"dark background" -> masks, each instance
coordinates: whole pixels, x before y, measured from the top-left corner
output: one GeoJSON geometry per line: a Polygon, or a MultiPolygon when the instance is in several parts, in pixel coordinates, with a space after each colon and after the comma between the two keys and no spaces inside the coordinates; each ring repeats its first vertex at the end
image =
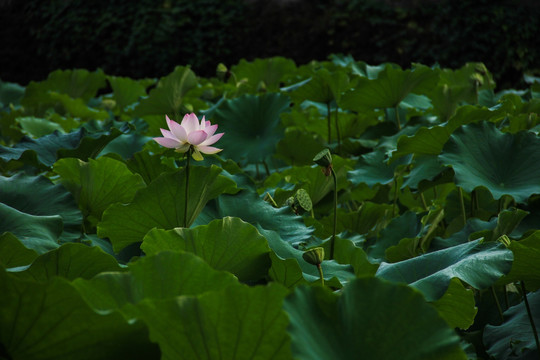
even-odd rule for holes
{"type": "Polygon", "coordinates": [[[540,69],[540,1],[454,0],[411,0],[407,1],[341,0],[166,0],[162,1],[148,0],[0,0],[0,79],[26,85],[30,80],[43,80],[50,71],[60,68],[101,68],[108,74],[135,77],[159,77],[170,73],[176,65],[190,65],[199,76],[214,76],[217,63],[222,62],[229,66],[244,58],[250,60],[259,57],[281,56],[292,58],[299,65],[314,60],[324,60],[332,53],[352,54],[355,59],[375,65],[390,61],[409,68],[412,61],[430,65],[437,63],[444,67],[457,68],[469,61],[482,61],[494,75],[499,88],[523,86],[522,72],[538,73],[540,69]]]}

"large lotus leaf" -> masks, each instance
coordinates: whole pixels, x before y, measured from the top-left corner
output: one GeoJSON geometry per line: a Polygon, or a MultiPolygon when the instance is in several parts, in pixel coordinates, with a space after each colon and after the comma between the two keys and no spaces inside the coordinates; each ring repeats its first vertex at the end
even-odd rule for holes
{"type": "Polygon", "coordinates": [[[249,62],[244,59],[240,60],[238,64],[231,67],[231,72],[235,74],[237,80],[242,81],[246,80],[251,91],[256,90],[262,82],[268,91],[274,92],[279,90],[281,80],[284,76],[296,72],[296,66],[294,61],[281,57],[271,57],[273,58],[261,59],[255,59],[253,62],[249,62]]]}
{"type": "Polygon", "coordinates": [[[227,134],[220,139],[220,148],[223,148],[223,157],[229,157],[237,162],[245,160],[249,163],[261,162],[268,158],[274,151],[277,143],[283,136],[283,130],[280,124],[280,114],[288,110],[290,101],[288,96],[277,93],[268,93],[259,96],[251,95],[245,95],[235,99],[224,101],[215,112],[213,122],[219,124],[219,130],[227,134]]]}
{"type": "MultiPolygon", "coordinates": [[[[80,210],[77,207],[71,194],[61,185],[53,185],[50,180],[42,176],[35,177],[18,174],[11,177],[0,177],[0,202],[7,206],[17,210],[26,216],[53,217],[57,216],[63,224],[63,233],[61,230],[60,241],[63,242],[72,241],[80,237],[82,217],[80,210]]],[[[8,227],[1,230],[3,231],[10,231],[8,227]]],[[[52,218],[46,221],[53,221],[52,218]]],[[[19,237],[24,242],[23,238],[19,237]]]]}
{"type": "Polygon", "coordinates": [[[277,158],[285,161],[292,166],[309,165],[313,165],[313,154],[317,154],[324,149],[324,145],[312,135],[302,131],[294,129],[286,130],[284,138],[277,144],[275,156],[277,158]]]}
{"type": "Polygon", "coordinates": [[[171,230],[153,229],[145,236],[141,249],[147,254],[153,254],[166,250],[179,250],[191,252],[202,258],[215,269],[228,271],[237,276],[240,281],[254,281],[259,280],[266,276],[270,267],[269,248],[266,240],[253,225],[247,223],[238,218],[227,217],[211,221],[208,225],[203,225],[190,229],[178,228],[171,230]]]}
{"type": "Polygon", "coordinates": [[[423,155],[425,156],[414,156],[413,167],[409,173],[404,178],[402,188],[408,187],[412,189],[418,189],[421,181],[426,180],[431,181],[440,174],[444,171],[445,167],[440,164],[436,156],[423,155]]]}
{"type": "Polygon", "coordinates": [[[345,109],[356,110],[379,108],[395,108],[409,93],[421,94],[430,90],[437,84],[438,78],[438,72],[422,65],[416,65],[412,70],[403,70],[395,66],[387,65],[384,71],[380,72],[377,79],[360,78],[354,89],[343,96],[342,105],[345,109]]]}
{"type": "Polygon", "coordinates": [[[50,99],[62,105],[64,112],[74,117],[79,118],[85,120],[95,119],[96,120],[104,120],[109,118],[108,112],[104,110],[98,110],[90,107],[86,105],[84,101],[80,98],[74,99],[68,95],[55,92],[49,92],[48,95],[50,99]]]}
{"type": "Polygon", "coordinates": [[[133,113],[134,116],[139,117],[149,115],[163,115],[167,114],[174,117],[180,116],[182,112],[182,107],[184,100],[184,94],[197,85],[197,79],[195,73],[188,67],[177,66],[172,73],[160,79],[156,87],[150,91],[149,96],[140,100],[133,113]]]}
{"type": "Polygon", "coordinates": [[[24,246],[21,241],[17,239],[17,237],[10,233],[7,232],[0,235],[0,266],[6,268],[18,267],[28,265],[39,255],[35,251],[24,246]]]}
{"type": "Polygon", "coordinates": [[[408,211],[398,217],[392,219],[388,225],[380,232],[380,236],[373,245],[369,246],[366,250],[367,254],[371,260],[379,262],[386,260],[385,252],[387,248],[398,244],[401,239],[406,238],[413,238],[417,236],[421,229],[421,223],[419,217],[415,212],[408,211]]]}
{"type": "Polygon", "coordinates": [[[160,175],[165,172],[172,171],[175,169],[166,165],[161,162],[162,156],[158,154],[152,155],[146,151],[142,151],[134,154],[134,155],[131,159],[127,161],[128,168],[134,173],[139,174],[147,185],[149,184],[160,175]]]}
{"type": "Polygon", "coordinates": [[[115,271],[120,271],[121,269],[114,257],[104,252],[98,247],[90,247],[83,244],[73,243],[65,244],[58,248],[41,255],[35,259],[31,266],[23,271],[12,273],[19,278],[44,282],[54,277],[59,276],[71,281],[77,278],[83,278],[88,279],[102,272],[115,271]]]}
{"type": "Polygon", "coordinates": [[[61,134],[57,131],[35,140],[27,137],[25,137],[13,147],[8,147],[0,146],[0,159],[7,162],[12,161],[18,161],[38,167],[49,167],[53,165],[58,158],[67,157],[75,157],[86,160],[97,156],[110,141],[121,135],[123,130],[115,128],[111,129],[110,132],[101,132],[89,133],[84,127],[67,134],[61,134]]]}
{"type": "Polygon", "coordinates": [[[467,359],[459,345],[459,338],[438,314],[436,310],[424,300],[421,294],[408,286],[400,284],[394,284],[375,278],[359,278],[348,284],[339,296],[325,288],[315,287],[298,287],[284,302],[284,310],[288,313],[290,321],[288,331],[291,336],[292,352],[296,359],[348,359],[438,359],[467,359]]]}
{"type": "Polygon", "coordinates": [[[459,328],[465,330],[469,328],[473,323],[478,309],[475,306],[475,297],[472,289],[466,289],[461,281],[454,277],[450,282],[447,290],[441,298],[431,303],[437,310],[440,316],[448,323],[451,328],[459,328]]]}
{"type": "Polygon", "coordinates": [[[290,359],[290,340],[285,331],[288,322],[286,314],[282,310],[282,302],[288,290],[279,285],[274,284],[267,286],[248,287],[240,285],[232,286],[218,292],[212,292],[198,296],[182,297],[158,301],[144,301],[136,306],[150,330],[150,339],[159,344],[163,359],[239,359],[259,359],[263,360],[278,359],[290,359]]]}
{"type": "Polygon", "coordinates": [[[332,72],[324,68],[321,68],[314,73],[309,82],[307,82],[292,93],[293,98],[297,98],[301,101],[307,100],[322,103],[329,103],[332,101],[340,101],[342,93],[349,89],[349,79],[344,70],[338,69],[332,72]]]}
{"type": "MultiPolygon", "coordinates": [[[[108,237],[113,245],[114,250],[118,252],[130,244],[141,242],[145,234],[152,228],[170,229],[184,225],[186,173],[184,167],[173,173],[166,173],[161,175],[145,188],[139,190],[131,203],[126,205],[118,203],[112,205],[106,209],[98,226],[97,234],[101,237],[108,237]]],[[[208,201],[226,192],[230,193],[237,191],[233,180],[220,175],[222,170],[216,166],[207,167],[191,166],[190,171],[189,196],[186,221],[188,227],[193,223],[208,201]]]]}
{"type": "Polygon", "coordinates": [[[354,185],[358,185],[360,183],[365,183],[371,187],[377,184],[381,184],[385,185],[394,181],[396,169],[402,165],[408,165],[411,161],[411,156],[403,157],[389,164],[386,163],[385,158],[385,154],[382,150],[377,150],[361,156],[355,170],[349,172],[349,179],[354,185]]]}
{"type": "Polygon", "coordinates": [[[397,143],[397,150],[391,154],[393,159],[407,154],[424,155],[439,155],[442,150],[444,145],[448,140],[453,132],[458,128],[463,125],[489,119],[496,119],[501,118],[505,115],[500,112],[492,109],[480,108],[473,106],[461,106],[457,111],[453,117],[448,122],[443,125],[439,125],[428,128],[422,126],[415,134],[405,134],[408,136],[401,136],[397,143]]]}
{"type": "MultiPolygon", "coordinates": [[[[274,280],[283,284],[289,287],[293,284],[305,282],[297,277],[301,274],[304,279],[309,282],[319,282],[320,276],[317,267],[306,262],[303,258],[303,251],[297,249],[281,239],[277,232],[270,230],[265,230],[259,227],[259,231],[266,239],[275,256],[272,256],[272,267],[270,270],[270,274],[274,280]]],[[[321,265],[325,282],[330,286],[339,287],[355,278],[355,269],[350,265],[346,265],[340,264],[333,260],[325,260],[321,265]]]]}
{"type": "Polygon", "coordinates": [[[44,253],[59,246],[58,241],[63,231],[63,222],[61,215],[33,215],[17,210],[0,202],[0,233],[9,232],[20,238],[22,243],[27,247],[39,253],[44,253]]]}
{"type": "Polygon", "coordinates": [[[0,108],[7,107],[11,104],[15,106],[19,105],[21,100],[24,95],[25,91],[24,87],[16,83],[4,82],[0,80],[0,108]]]}
{"type": "Polygon", "coordinates": [[[148,339],[148,330],[139,322],[128,324],[120,314],[100,315],[90,308],[67,280],[57,277],[46,283],[19,279],[0,270],[0,341],[3,346],[4,356],[13,359],[112,359],[124,358],[137,359],[157,358],[160,352],[148,339]]]}
{"type": "Polygon", "coordinates": [[[80,98],[86,102],[95,96],[98,90],[106,85],[105,80],[105,75],[102,70],[97,70],[93,72],[83,69],[78,69],[74,70],[57,70],[49,74],[47,79],[41,82],[32,82],[27,86],[25,95],[22,101],[23,106],[28,107],[32,107],[38,104],[48,92],[55,92],[65,94],[74,99],[80,98]]]}
{"type": "Polygon", "coordinates": [[[437,251],[396,263],[382,263],[377,272],[377,276],[388,280],[406,283],[420,290],[430,302],[439,299],[446,291],[452,278],[458,278],[476,289],[485,289],[491,286],[500,278],[509,272],[512,264],[513,256],[512,252],[505,248],[503,244],[492,242],[483,243],[477,240],[437,251]]]}
{"type": "Polygon", "coordinates": [[[493,123],[484,122],[480,124],[470,124],[462,127],[454,132],[445,146],[439,158],[446,165],[451,165],[455,172],[456,184],[469,192],[480,186],[486,187],[496,200],[505,195],[510,195],[518,202],[525,202],[533,193],[540,193],[540,140],[535,133],[522,131],[515,134],[503,133],[498,130],[493,123]]]}
{"type": "Polygon", "coordinates": [[[94,226],[101,218],[103,213],[107,207],[116,202],[123,203],[127,203],[131,201],[137,191],[145,186],[144,182],[140,175],[132,173],[124,163],[107,157],[102,157],[96,160],[89,159],[89,162],[84,162],[78,159],[71,158],[61,159],[54,164],[53,171],[60,176],[60,181],[74,196],[85,216],[94,226]]]}
{"type": "Polygon", "coordinates": [[[514,259],[510,272],[499,281],[499,283],[509,284],[510,283],[522,280],[526,282],[528,289],[533,290],[540,288],[540,231],[535,231],[529,236],[519,241],[511,241],[508,247],[513,253],[514,259]]]}
{"type": "MultiPolygon", "coordinates": [[[[374,276],[379,266],[370,262],[367,255],[362,248],[356,246],[351,240],[346,239],[342,239],[339,237],[334,238],[334,259],[341,264],[349,264],[354,268],[354,272],[357,277],[370,276],[374,276]]],[[[330,254],[330,241],[326,241],[323,245],[326,254],[330,254]]]]}
{"type": "Polygon", "coordinates": [[[214,270],[200,258],[190,253],[163,251],[158,254],[147,256],[129,264],[126,272],[104,272],[90,279],[79,279],[73,282],[74,287],[79,291],[87,303],[95,310],[102,313],[120,309],[126,316],[137,316],[124,306],[130,304],[136,304],[146,299],[166,299],[184,295],[196,295],[208,292],[219,291],[239,283],[237,279],[229,273],[214,270]]]}
{"type": "Polygon", "coordinates": [[[516,229],[519,224],[529,213],[529,212],[520,209],[512,208],[513,209],[502,210],[498,215],[496,221],[496,226],[492,229],[484,229],[475,233],[471,234],[471,239],[477,239],[483,237],[485,241],[496,241],[500,236],[505,235],[509,235],[516,229]]]}
{"type": "Polygon", "coordinates": [[[20,125],[26,135],[28,135],[33,138],[38,138],[52,133],[57,130],[61,133],[65,132],[63,128],[60,124],[46,119],[30,116],[28,117],[20,117],[15,120],[20,124],[20,125]]]}
{"type": "Polygon", "coordinates": [[[311,236],[313,230],[306,227],[301,216],[295,215],[289,207],[275,208],[261,198],[253,190],[244,190],[233,196],[229,195],[225,195],[216,200],[211,212],[205,213],[207,221],[198,223],[203,224],[215,219],[222,218],[228,216],[240,218],[244,221],[267,230],[272,230],[278,232],[280,237],[285,241],[291,244],[296,245],[304,241],[311,236]]]}
{"type": "MultiPolygon", "coordinates": [[[[533,332],[524,301],[512,307],[511,307],[503,313],[505,320],[503,324],[497,326],[491,325],[486,325],[483,335],[483,342],[486,347],[486,352],[497,360],[518,359],[528,360],[533,359],[537,359],[539,355],[539,350],[536,345],[533,332]]],[[[540,292],[528,293],[527,296],[531,310],[533,321],[537,328],[540,323],[540,292]]]]}
{"type": "Polygon", "coordinates": [[[138,101],[141,97],[146,96],[145,86],[139,81],[126,77],[108,76],[107,79],[112,89],[113,93],[113,97],[116,106],[122,111],[128,106],[138,101]]]}

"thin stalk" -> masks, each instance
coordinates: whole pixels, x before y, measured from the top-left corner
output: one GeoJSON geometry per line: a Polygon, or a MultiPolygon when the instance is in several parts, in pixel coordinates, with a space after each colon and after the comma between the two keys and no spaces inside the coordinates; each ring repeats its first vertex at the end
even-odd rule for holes
{"type": "Polygon", "coordinates": [[[398,128],[398,130],[400,130],[402,129],[400,120],[399,111],[399,105],[396,105],[395,108],[395,115],[398,128]]]}
{"type": "Polygon", "coordinates": [[[463,222],[463,226],[466,226],[466,220],[467,222],[465,207],[463,195],[463,191],[461,187],[458,187],[459,196],[460,200],[461,209],[463,222]]]}
{"type": "Polygon", "coordinates": [[[526,308],[529,319],[533,332],[537,349],[540,349],[540,343],[536,327],[534,323],[534,322],[527,297],[527,291],[525,286],[524,281],[520,281],[521,287],[526,308]]]}
{"type": "Polygon", "coordinates": [[[422,202],[423,206],[426,211],[428,211],[428,207],[424,196],[423,193],[420,193],[420,198],[422,202]]]}
{"type": "Polygon", "coordinates": [[[190,148],[186,153],[186,176],[185,193],[185,197],[184,218],[184,228],[188,228],[187,224],[188,224],[187,220],[188,206],[189,186],[190,163],[190,160],[192,151],[191,146],[190,148]]]}
{"type": "Polygon", "coordinates": [[[325,105],[327,105],[327,114],[328,132],[328,145],[330,145],[331,141],[331,117],[330,104],[329,102],[325,105]]]}
{"type": "Polygon", "coordinates": [[[392,212],[393,216],[396,216],[397,203],[398,191],[398,184],[396,176],[394,179],[394,185],[395,187],[394,192],[392,212]]]}
{"type": "Polygon", "coordinates": [[[508,293],[506,285],[504,285],[504,293],[505,307],[506,311],[509,307],[509,302],[508,293]]]}
{"type": "Polygon", "coordinates": [[[338,145],[338,153],[341,153],[341,138],[340,131],[338,114],[339,112],[339,108],[336,103],[335,118],[335,124],[337,137],[338,145]]]}
{"type": "Polygon", "coordinates": [[[267,176],[270,176],[269,166],[268,165],[264,159],[262,162],[265,168],[265,169],[267,176]]]}
{"type": "Polygon", "coordinates": [[[330,168],[334,183],[334,205],[333,230],[333,234],[331,239],[330,250],[330,259],[333,259],[334,257],[335,240],[337,228],[337,178],[334,170],[331,166],[330,168]]]}
{"type": "Polygon", "coordinates": [[[319,272],[321,284],[324,288],[324,279],[323,272],[322,268],[320,264],[316,265],[319,272]]]}
{"type": "Polygon", "coordinates": [[[501,321],[501,325],[504,321],[504,318],[501,306],[495,291],[494,285],[489,288],[491,289],[491,293],[496,304],[501,321]]]}

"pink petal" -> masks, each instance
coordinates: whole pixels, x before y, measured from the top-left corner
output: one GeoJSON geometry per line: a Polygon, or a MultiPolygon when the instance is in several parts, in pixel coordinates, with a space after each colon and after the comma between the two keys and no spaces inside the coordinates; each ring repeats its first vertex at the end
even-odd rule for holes
{"type": "Polygon", "coordinates": [[[218,126],[217,124],[209,126],[211,125],[208,124],[210,122],[207,122],[207,127],[206,126],[205,131],[208,135],[208,137],[213,136],[216,130],[217,130],[218,126]]]}
{"type": "Polygon", "coordinates": [[[195,130],[197,131],[190,132],[188,135],[188,142],[193,145],[198,145],[200,144],[207,139],[207,133],[203,130],[195,130]]]}
{"type": "Polygon", "coordinates": [[[206,124],[205,117],[204,114],[201,120],[199,129],[201,130],[205,130],[206,124]]]}
{"type": "Polygon", "coordinates": [[[157,137],[152,139],[162,146],[169,148],[176,148],[180,143],[179,141],[174,139],[163,137],[157,137]]]}
{"type": "Polygon", "coordinates": [[[175,124],[180,125],[177,122],[172,120],[166,115],[166,121],[169,128],[170,129],[172,128],[173,124],[175,124]]]}
{"type": "Polygon", "coordinates": [[[187,140],[187,135],[186,131],[184,127],[173,121],[171,121],[170,126],[171,133],[173,134],[175,138],[182,142],[186,142],[187,140]]]}
{"type": "Polygon", "coordinates": [[[198,147],[196,148],[203,153],[208,154],[214,154],[219,152],[223,150],[215,147],[202,145],[196,146],[198,147]]]}
{"type": "Polygon", "coordinates": [[[185,130],[188,135],[192,132],[195,131],[199,130],[199,122],[197,116],[193,113],[189,114],[186,114],[183,119],[181,123],[182,126],[185,130]]]}
{"type": "Polygon", "coordinates": [[[225,133],[221,133],[214,135],[208,138],[200,144],[203,145],[211,145],[218,141],[224,134],[225,133]]]}
{"type": "Polygon", "coordinates": [[[160,130],[164,137],[177,140],[177,139],[169,130],[161,129],[160,130]]]}

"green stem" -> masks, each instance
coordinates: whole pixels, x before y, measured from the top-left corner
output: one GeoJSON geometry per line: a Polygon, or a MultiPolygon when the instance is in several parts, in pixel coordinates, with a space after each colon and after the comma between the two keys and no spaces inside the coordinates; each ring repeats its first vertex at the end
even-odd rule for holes
{"type": "Polygon", "coordinates": [[[184,218],[184,228],[188,228],[187,223],[188,225],[187,218],[188,208],[189,184],[190,164],[190,160],[192,152],[192,148],[190,146],[190,148],[186,153],[186,176],[185,193],[185,197],[184,218]]]}
{"type": "Polygon", "coordinates": [[[526,308],[529,319],[533,332],[536,344],[537,349],[540,349],[540,343],[537,331],[532,315],[527,297],[527,291],[525,286],[524,281],[521,281],[521,287],[526,308]]]}
{"type": "Polygon", "coordinates": [[[328,101],[327,106],[327,114],[328,132],[328,145],[330,145],[331,141],[331,117],[330,104],[328,101]]]}
{"type": "Polygon", "coordinates": [[[420,197],[424,208],[427,212],[428,211],[428,207],[424,196],[423,193],[420,193],[420,197]]]}
{"type": "Polygon", "coordinates": [[[323,272],[322,268],[320,264],[316,265],[318,269],[320,277],[321,284],[324,288],[324,279],[323,272]]]}
{"type": "Polygon", "coordinates": [[[334,259],[335,240],[337,228],[337,178],[334,170],[331,166],[330,168],[334,183],[334,203],[333,234],[331,239],[330,250],[330,259],[334,259]]]}
{"type": "Polygon", "coordinates": [[[458,187],[459,196],[460,200],[461,210],[462,212],[463,226],[466,226],[467,219],[466,214],[464,200],[463,195],[463,191],[461,187],[458,187]]]}
{"type": "Polygon", "coordinates": [[[493,297],[496,304],[501,321],[501,325],[504,321],[504,318],[501,306],[495,291],[494,285],[489,288],[491,289],[491,293],[493,297]]]}
{"type": "Polygon", "coordinates": [[[270,176],[269,166],[268,165],[264,159],[262,162],[265,168],[265,169],[267,176],[270,176]]]}
{"type": "Polygon", "coordinates": [[[398,186],[397,177],[395,177],[394,180],[394,185],[395,187],[394,192],[392,214],[395,218],[396,215],[398,190],[398,186]]]}
{"type": "Polygon", "coordinates": [[[339,109],[336,103],[335,118],[335,122],[336,132],[338,144],[338,153],[341,153],[341,142],[340,129],[339,125],[338,112],[339,109]]]}
{"type": "Polygon", "coordinates": [[[395,115],[398,128],[398,130],[400,130],[402,129],[400,120],[399,111],[399,105],[396,105],[395,108],[395,115]]]}

